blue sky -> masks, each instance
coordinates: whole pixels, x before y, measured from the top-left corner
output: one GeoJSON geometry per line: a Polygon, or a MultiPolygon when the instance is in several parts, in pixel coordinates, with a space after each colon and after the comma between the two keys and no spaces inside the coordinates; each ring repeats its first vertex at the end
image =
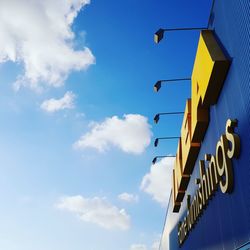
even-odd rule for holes
{"type": "Polygon", "coordinates": [[[151,160],[156,155],[175,154],[177,141],[161,141],[156,149],[153,145],[154,138],[166,136],[179,136],[182,117],[162,117],[157,125],[153,124],[153,116],[159,112],[184,111],[186,98],[190,97],[190,82],[181,82],[171,85],[163,85],[158,93],[153,92],[153,85],[158,79],[189,77],[191,73],[199,35],[197,31],[168,33],[160,44],[153,43],[153,34],[159,27],[193,27],[206,26],[212,1],[129,0],[125,1],[109,0],[105,1],[89,0],[50,1],[4,0],[0,4],[0,113],[1,117],[0,130],[0,193],[1,197],[0,218],[0,248],[7,250],[137,250],[153,250],[157,249],[163,225],[170,188],[171,159],[166,159],[158,162],[155,166],[151,166],[151,160]]]}

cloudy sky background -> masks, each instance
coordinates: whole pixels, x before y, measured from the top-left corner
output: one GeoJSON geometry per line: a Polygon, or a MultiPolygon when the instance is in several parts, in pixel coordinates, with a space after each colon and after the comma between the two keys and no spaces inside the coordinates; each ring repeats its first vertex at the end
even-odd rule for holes
{"type": "Polygon", "coordinates": [[[189,32],[171,33],[157,46],[153,41],[153,34],[159,27],[189,27],[206,26],[211,2],[210,0],[203,1],[161,0],[136,1],[58,0],[0,0],[0,7],[0,139],[0,193],[1,197],[0,216],[0,249],[13,250],[154,250],[158,248],[171,186],[172,158],[164,159],[151,166],[151,161],[155,155],[175,154],[177,141],[160,141],[158,147],[154,149],[153,142],[156,137],[169,136],[179,136],[182,117],[162,117],[157,125],[153,124],[153,116],[159,112],[183,111],[186,99],[190,96],[190,83],[186,82],[163,86],[159,93],[153,93],[153,85],[158,79],[190,77],[198,40],[198,32],[189,32]]]}

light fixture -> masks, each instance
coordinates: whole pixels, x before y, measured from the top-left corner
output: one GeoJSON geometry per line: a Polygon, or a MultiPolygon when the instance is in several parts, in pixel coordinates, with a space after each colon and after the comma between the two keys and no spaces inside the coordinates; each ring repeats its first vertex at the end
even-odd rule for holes
{"type": "Polygon", "coordinates": [[[161,115],[173,115],[184,114],[184,112],[169,112],[165,113],[157,113],[154,117],[154,122],[157,124],[159,120],[161,115]]]}
{"type": "Polygon", "coordinates": [[[159,142],[159,140],[169,140],[174,139],[178,139],[181,137],[159,137],[161,138],[156,138],[154,142],[154,146],[157,147],[159,142]]]}
{"type": "Polygon", "coordinates": [[[189,78],[181,78],[175,79],[159,80],[157,81],[154,86],[154,91],[157,92],[158,92],[161,87],[162,83],[167,82],[165,83],[180,81],[186,81],[191,80],[190,76],[189,78]]]}
{"type": "Polygon", "coordinates": [[[195,30],[205,30],[208,28],[206,27],[201,27],[197,28],[196,27],[192,28],[179,28],[163,29],[161,28],[155,32],[154,37],[154,39],[155,43],[159,43],[163,38],[164,36],[164,32],[175,31],[180,31],[195,30]]]}
{"type": "Polygon", "coordinates": [[[157,156],[153,158],[152,162],[153,166],[156,162],[158,158],[174,158],[177,156],[173,155],[168,155],[164,156],[157,156]]]}
{"type": "Polygon", "coordinates": [[[157,124],[159,120],[160,114],[156,114],[154,118],[154,122],[157,124]]]}

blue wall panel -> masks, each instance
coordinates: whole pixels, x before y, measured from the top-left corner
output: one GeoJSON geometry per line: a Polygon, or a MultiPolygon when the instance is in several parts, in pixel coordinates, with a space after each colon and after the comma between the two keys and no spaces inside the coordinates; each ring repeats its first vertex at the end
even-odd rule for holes
{"type": "MultiPolygon", "coordinates": [[[[218,100],[217,104],[210,108],[210,123],[203,142],[198,158],[198,160],[203,160],[206,153],[215,154],[215,150],[217,142],[221,134],[224,133],[227,119],[232,119],[237,118],[239,122],[238,126],[235,131],[238,133],[241,139],[241,151],[240,158],[233,160],[234,176],[235,186],[232,194],[222,194],[219,188],[207,207],[194,229],[190,232],[188,238],[180,249],[187,250],[217,250],[222,249],[227,250],[236,249],[250,240],[250,0],[215,0],[213,11],[214,18],[211,27],[214,31],[219,41],[223,46],[226,52],[231,59],[232,63],[222,90],[218,100]]],[[[168,249],[172,250],[179,249],[177,237],[177,224],[186,214],[186,205],[184,201],[179,214],[173,214],[171,202],[169,208],[166,219],[164,233],[169,240],[161,243],[161,249],[165,250],[168,249]]],[[[197,161],[186,193],[193,195],[197,187],[194,184],[194,180],[199,177],[199,169],[197,161]]]]}

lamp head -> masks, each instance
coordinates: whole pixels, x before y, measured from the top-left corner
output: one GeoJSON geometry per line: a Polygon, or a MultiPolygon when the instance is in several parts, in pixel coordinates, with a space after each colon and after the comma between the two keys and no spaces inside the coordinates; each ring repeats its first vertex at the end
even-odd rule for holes
{"type": "Polygon", "coordinates": [[[154,142],[154,146],[157,147],[159,142],[159,139],[157,137],[154,142]]]}
{"type": "Polygon", "coordinates": [[[156,114],[154,118],[154,122],[157,124],[160,118],[160,115],[158,114],[156,114]]]}
{"type": "Polygon", "coordinates": [[[164,34],[164,29],[162,29],[160,28],[159,30],[155,32],[154,37],[154,39],[155,43],[159,43],[163,38],[164,34]]]}
{"type": "Polygon", "coordinates": [[[161,81],[160,80],[156,82],[154,86],[154,91],[157,92],[158,92],[161,87],[161,81]]]}
{"type": "Polygon", "coordinates": [[[157,160],[157,157],[154,157],[152,161],[153,166],[156,162],[157,160]]]}

